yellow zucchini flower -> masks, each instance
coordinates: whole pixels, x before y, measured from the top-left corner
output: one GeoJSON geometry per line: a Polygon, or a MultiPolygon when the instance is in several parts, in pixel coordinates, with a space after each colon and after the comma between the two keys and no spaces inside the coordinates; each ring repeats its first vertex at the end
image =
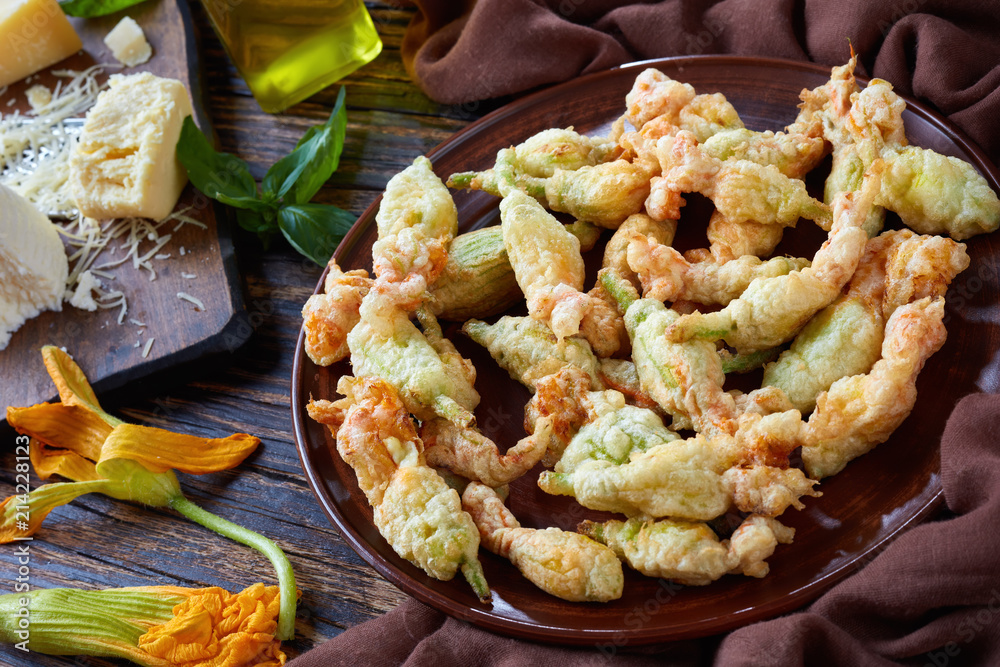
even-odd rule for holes
{"type": "Polygon", "coordinates": [[[0,596],[0,640],[28,651],[53,655],[84,655],[123,658],[148,667],[219,667],[251,665],[278,667],[285,664],[286,658],[276,637],[280,597],[278,587],[266,587],[260,582],[235,595],[217,587],[197,589],[159,586],[86,591],[74,589],[48,589],[0,596]]]}
{"type": "Polygon", "coordinates": [[[195,505],[184,496],[174,470],[198,475],[237,467],[258,445],[260,439],[243,433],[223,438],[203,438],[124,422],[103,411],[84,373],[66,352],[51,345],[41,349],[44,363],[59,392],[60,402],[23,408],[7,407],[7,420],[14,429],[30,439],[30,459],[42,480],[59,473],[73,482],[46,484],[28,493],[9,497],[0,504],[0,544],[24,539],[36,532],[50,511],[92,491],[154,507],[170,507],[199,524],[265,554],[275,566],[281,586],[281,610],[278,637],[283,640],[293,638],[296,594],[294,575],[286,557],[273,541],[214,515],[195,505]]]}
{"type": "Polygon", "coordinates": [[[58,488],[42,487],[29,496],[31,508],[28,530],[17,524],[15,506],[14,497],[4,500],[0,542],[10,542],[15,535],[26,536],[34,532],[51,509],[86,493],[97,491],[115,498],[139,502],[151,506],[165,506],[181,492],[173,470],[196,474],[226,470],[240,464],[259,444],[258,438],[245,434],[238,434],[223,438],[203,438],[170,432],[162,429],[125,423],[103,411],[80,367],[61,349],[49,345],[42,349],[43,361],[58,390],[61,403],[45,403],[25,408],[7,407],[7,419],[12,427],[31,438],[30,457],[37,473],[43,480],[57,473],[78,483],[51,485],[58,488]]]}

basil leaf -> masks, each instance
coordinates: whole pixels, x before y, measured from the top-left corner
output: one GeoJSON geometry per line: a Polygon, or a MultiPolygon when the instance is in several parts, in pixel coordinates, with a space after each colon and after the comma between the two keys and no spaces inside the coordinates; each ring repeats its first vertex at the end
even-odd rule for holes
{"type": "Polygon", "coordinates": [[[259,213],[263,213],[273,209],[273,207],[255,197],[241,196],[231,196],[218,192],[214,197],[217,201],[233,208],[249,210],[259,213]]]}
{"type": "Polygon", "coordinates": [[[263,188],[266,193],[271,193],[291,204],[304,204],[310,201],[337,168],[343,148],[346,128],[345,90],[342,86],[328,122],[323,125],[310,128],[303,137],[294,151],[274,164],[264,178],[263,188]]]}
{"type": "Polygon", "coordinates": [[[66,15],[83,18],[90,18],[108,15],[141,3],[145,0],[60,0],[60,5],[66,15]]]}
{"type": "Polygon", "coordinates": [[[267,229],[267,225],[262,215],[258,212],[250,210],[236,210],[235,216],[240,226],[250,232],[257,234],[267,229]]]}
{"type": "Polygon", "coordinates": [[[278,211],[278,225],[282,233],[288,241],[298,252],[314,261],[321,266],[325,266],[348,230],[356,220],[354,215],[335,206],[316,204],[287,205],[278,211]]]}
{"type": "Polygon", "coordinates": [[[178,159],[187,171],[190,180],[195,187],[207,196],[233,207],[256,210],[260,210],[256,183],[246,162],[230,154],[217,152],[205,136],[197,127],[190,116],[184,120],[176,151],[178,159]]]}

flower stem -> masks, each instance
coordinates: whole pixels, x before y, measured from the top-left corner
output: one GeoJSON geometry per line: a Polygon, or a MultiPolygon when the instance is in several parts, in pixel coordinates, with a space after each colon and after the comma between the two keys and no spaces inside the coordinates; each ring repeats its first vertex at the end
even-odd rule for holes
{"type": "Polygon", "coordinates": [[[170,506],[182,515],[203,526],[235,541],[250,547],[267,556],[276,570],[280,588],[280,604],[277,637],[281,641],[290,640],[294,637],[294,629],[297,592],[294,574],[290,563],[280,548],[271,540],[255,532],[224,519],[205,510],[193,503],[181,494],[170,501],[170,506]]]}

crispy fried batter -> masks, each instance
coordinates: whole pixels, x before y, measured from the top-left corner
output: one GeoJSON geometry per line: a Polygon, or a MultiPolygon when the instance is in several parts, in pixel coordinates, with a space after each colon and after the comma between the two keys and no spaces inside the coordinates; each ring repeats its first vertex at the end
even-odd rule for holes
{"type": "Polygon", "coordinates": [[[917,235],[907,230],[887,232],[869,241],[859,266],[842,296],[812,319],[778,361],[765,369],[764,384],[782,388],[800,411],[807,413],[813,410],[817,396],[840,378],[867,373],[880,356],[885,322],[899,306],[927,296],[943,296],[954,277],[968,266],[969,260],[964,245],[942,237],[917,235]]]}
{"type": "Polygon", "coordinates": [[[342,271],[335,260],[330,258],[328,274],[324,282],[324,293],[311,296],[302,309],[303,327],[305,334],[305,350],[310,359],[319,366],[328,366],[345,358],[349,352],[346,339],[348,333],[360,320],[360,307],[362,299],[369,292],[372,282],[365,270],[342,271]]]}
{"type": "Polygon", "coordinates": [[[613,270],[630,281],[637,290],[642,286],[638,277],[628,264],[627,254],[631,238],[636,234],[645,237],[652,238],[655,242],[665,246],[670,246],[673,240],[677,226],[676,220],[659,221],[645,214],[636,214],[627,218],[606,244],[601,268],[613,270]]]}
{"type": "Polygon", "coordinates": [[[826,143],[821,136],[813,134],[803,134],[795,132],[756,132],[740,127],[716,133],[703,141],[703,148],[706,153],[720,160],[736,159],[749,161],[762,165],[773,165],[783,174],[791,178],[801,179],[818,164],[827,153],[826,143]]]}
{"type": "Polygon", "coordinates": [[[680,439],[678,435],[664,426],[662,420],[652,410],[626,405],[617,410],[603,414],[583,425],[573,437],[554,468],[557,473],[572,472],[588,461],[607,461],[617,465],[625,463],[633,454],[646,451],[656,446],[680,439]]]}
{"type": "Polygon", "coordinates": [[[601,270],[600,280],[617,300],[619,309],[625,309],[625,325],[632,340],[632,353],[642,390],[657,402],[673,419],[672,427],[679,429],[693,428],[710,436],[720,433],[733,433],[735,429],[736,407],[731,396],[721,390],[723,382],[722,363],[714,344],[699,341],[671,344],[665,341],[664,332],[681,316],[655,299],[638,299],[630,283],[608,270],[601,270]]]}
{"type": "Polygon", "coordinates": [[[459,427],[447,420],[438,418],[427,421],[421,425],[420,434],[426,448],[425,453],[428,463],[437,468],[445,468],[463,477],[494,487],[502,486],[522,476],[542,459],[550,444],[553,417],[538,420],[533,434],[524,438],[501,455],[495,443],[473,427],[459,427]]]}
{"type": "Polygon", "coordinates": [[[534,391],[537,381],[566,367],[573,367],[581,370],[588,376],[590,387],[594,389],[604,388],[597,371],[599,362],[586,341],[575,337],[559,340],[543,322],[527,317],[504,316],[492,325],[476,320],[469,320],[463,327],[463,332],[488,350],[493,358],[516,380],[534,391]]]}
{"type": "Polygon", "coordinates": [[[631,517],[671,517],[699,520],[711,519],[724,512],[730,504],[730,499],[723,486],[719,468],[719,460],[711,443],[699,434],[694,438],[662,444],[632,456],[628,462],[618,465],[606,460],[587,460],[568,473],[542,472],[537,485],[548,494],[573,496],[582,505],[591,509],[619,512],[631,517]]]}
{"type": "Polygon", "coordinates": [[[361,304],[361,320],[348,335],[352,366],[357,377],[382,378],[395,388],[411,413],[424,420],[439,416],[449,419],[464,427],[474,422],[472,413],[479,401],[479,395],[473,387],[474,377],[471,364],[461,358],[450,343],[440,335],[440,330],[428,326],[434,316],[424,312],[426,336],[411,322],[407,313],[373,289],[361,304]]]}
{"type": "Polygon", "coordinates": [[[425,297],[428,286],[433,283],[444,268],[447,258],[447,247],[457,232],[457,210],[448,189],[433,172],[430,160],[419,156],[411,166],[389,180],[376,219],[379,236],[372,249],[376,281],[372,288],[406,310],[414,310],[425,297]]]}
{"type": "Polygon", "coordinates": [[[543,590],[564,600],[604,602],[620,598],[623,590],[624,580],[621,564],[611,549],[578,533],[563,531],[557,528],[535,529],[522,527],[494,490],[487,486],[474,482],[467,487],[462,496],[463,507],[473,518],[479,530],[482,544],[488,550],[510,560],[526,578],[543,590]]]}
{"type": "Polygon", "coordinates": [[[785,526],[775,519],[751,515],[741,525],[730,538],[730,551],[735,555],[737,562],[731,572],[759,578],[764,577],[770,571],[765,559],[771,556],[777,544],[788,544],[792,542],[795,530],[785,526]]]}
{"type": "Polygon", "coordinates": [[[768,567],[765,561],[773,552],[778,543],[791,543],[795,530],[784,526],[774,519],[750,515],[729,540],[721,541],[705,523],[670,519],[652,522],[633,518],[625,522],[612,520],[601,523],[586,520],[577,527],[580,532],[610,546],[621,559],[634,569],[647,576],[668,579],[687,585],[706,585],[728,573],[759,577],[766,575],[768,567]]]}
{"type": "Polygon", "coordinates": [[[648,68],[637,76],[632,88],[625,98],[627,110],[625,117],[634,128],[641,130],[646,123],[658,117],[669,119],[676,119],[674,123],[679,124],[681,109],[691,102],[696,94],[694,88],[689,84],[676,81],[654,68],[648,68]]]}
{"type": "Polygon", "coordinates": [[[709,155],[699,146],[693,134],[681,130],[675,137],[663,137],[657,143],[657,154],[661,163],[662,179],[653,185],[653,189],[662,188],[676,193],[699,192],[711,199],[721,214],[730,220],[747,221],[793,227],[801,216],[822,224],[830,219],[830,208],[808,196],[804,182],[784,176],[775,166],[757,164],[747,160],[720,160],[709,155]]]}
{"type": "Polygon", "coordinates": [[[887,439],[909,414],[916,401],[916,379],[926,360],[943,345],[947,334],[942,323],[944,300],[927,298],[899,307],[888,321],[880,359],[868,374],[843,378],[834,383],[829,390],[818,397],[816,410],[808,421],[802,455],[808,475],[817,479],[836,474],[851,460],[863,454],[887,439]]]}
{"type": "Polygon", "coordinates": [[[540,421],[552,417],[552,433],[548,451],[542,461],[545,466],[552,466],[557,462],[572,439],[583,425],[603,415],[625,407],[624,397],[618,391],[590,391],[589,377],[578,368],[566,367],[540,379],[535,386],[536,392],[525,408],[524,428],[527,432],[534,433],[540,421]]]}
{"type": "Polygon", "coordinates": [[[711,215],[706,232],[712,257],[720,264],[748,255],[764,258],[771,255],[783,237],[784,227],[778,225],[764,224],[750,220],[729,220],[716,209],[711,215]]]}
{"type": "Polygon", "coordinates": [[[752,513],[767,517],[780,516],[790,505],[800,511],[805,505],[798,499],[805,495],[816,497],[822,495],[819,491],[812,490],[816,480],[808,479],[802,471],[796,468],[786,468],[759,465],[748,467],[734,467],[722,474],[723,483],[737,508],[743,512],[752,513]]]}
{"type": "Polygon", "coordinates": [[[810,267],[781,276],[754,281],[739,298],[730,302],[723,310],[706,314],[696,313],[680,317],[667,332],[668,341],[682,342],[695,337],[712,341],[721,339],[741,352],[768,349],[791,339],[809,320],[813,315],[836,299],[842,288],[851,277],[863,254],[867,237],[860,226],[866,216],[879,189],[881,163],[875,163],[866,178],[864,187],[859,193],[844,193],[837,201],[835,208],[835,223],[827,240],[816,254],[810,267]]]}
{"type": "Polygon", "coordinates": [[[579,532],[607,545],[630,567],[647,576],[671,580],[686,585],[706,585],[718,579],[738,564],[728,548],[704,522],[665,519],[653,522],[633,518],[626,521],[612,520],[602,522],[584,521],[576,528],[579,532]]]}
{"type": "Polygon", "coordinates": [[[490,594],[478,558],[479,534],[470,516],[462,510],[459,496],[425,463],[422,444],[407,410],[392,387],[380,378],[357,379],[343,376],[337,388],[347,395],[350,405],[336,434],[338,453],[355,471],[359,485],[373,509],[374,522],[380,533],[400,556],[416,564],[435,579],[450,580],[459,569],[480,598],[488,601],[490,594]]]}
{"type": "Polygon", "coordinates": [[[628,253],[629,266],[638,276],[642,284],[644,297],[665,301],[684,300],[702,304],[718,304],[725,305],[742,294],[754,279],[783,275],[809,266],[809,260],[799,258],[777,257],[764,261],[753,255],[746,255],[730,261],[719,261],[713,258],[695,262],[691,262],[673,248],[658,243],[636,232],[629,240],[628,253]]]}

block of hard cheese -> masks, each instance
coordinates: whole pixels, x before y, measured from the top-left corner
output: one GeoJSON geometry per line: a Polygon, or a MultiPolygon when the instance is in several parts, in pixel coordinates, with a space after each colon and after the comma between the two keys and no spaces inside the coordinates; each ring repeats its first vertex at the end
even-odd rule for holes
{"type": "Polygon", "coordinates": [[[5,186],[0,185],[0,351],[6,347],[12,335],[25,321],[48,309],[61,310],[68,272],[68,263],[63,244],[52,222],[28,201],[5,186]]]}
{"type": "Polygon", "coordinates": [[[77,52],[82,48],[82,43],[56,0],[0,0],[0,87],[16,82],[77,52]]]}
{"type": "Polygon", "coordinates": [[[152,55],[152,50],[141,28],[135,20],[126,15],[105,38],[104,42],[112,52],[113,56],[125,66],[132,67],[142,64],[148,61],[152,55]]]}
{"type": "Polygon", "coordinates": [[[184,118],[192,114],[192,107],[187,90],[181,82],[142,73],[128,76],[114,75],[109,79],[109,89],[100,94],[95,105],[88,113],[79,140],[71,153],[69,181],[72,193],[81,214],[96,219],[139,217],[161,220],[171,213],[187,181],[186,171],[176,158],[176,146],[184,118]]]}

